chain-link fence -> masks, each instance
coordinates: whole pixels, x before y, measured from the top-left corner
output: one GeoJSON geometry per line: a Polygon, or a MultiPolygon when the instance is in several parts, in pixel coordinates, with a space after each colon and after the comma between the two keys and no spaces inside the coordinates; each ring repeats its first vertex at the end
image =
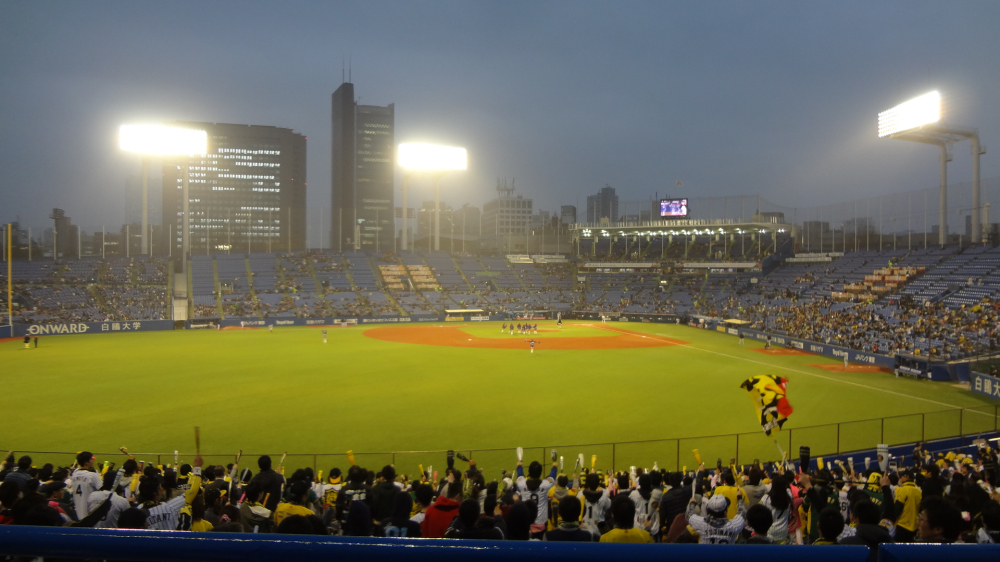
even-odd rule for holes
{"type": "MultiPolygon", "coordinates": [[[[757,459],[765,461],[779,459],[778,447],[792,453],[803,445],[810,446],[814,456],[833,456],[848,452],[872,449],[878,444],[898,445],[961,436],[975,436],[998,430],[999,405],[985,405],[979,407],[938,411],[785,429],[772,437],[756,432],[722,435],[573,445],[551,444],[524,448],[524,462],[539,461],[545,464],[550,462],[550,449],[556,449],[568,467],[572,467],[580,453],[584,456],[584,464],[603,470],[621,470],[633,466],[651,467],[656,463],[662,468],[675,471],[694,466],[693,450],[698,449],[706,464],[717,458],[727,462],[734,457],[738,464],[748,464],[757,459]]],[[[399,474],[416,474],[419,466],[444,470],[446,450],[425,451],[359,452],[353,453],[355,464],[374,470],[392,463],[399,474]]],[[[288,453],[283,465],[289,469],[311,467],[326,474],[335,466],[344,470],[351,464],[346,453],[288,453]]],[[[476,462],[489,475],[498,476],[502,469],[512,470],[516,461],[514,448],[504,448],[456,450],[476,462]]],[[[160,465],[191,462],[194,453],[187,451],[175,458],[173,453],[133,453],[136,459],[160,465]]],[[[32,456],[36,464],[50,462],[58,466],[71,464],[76,453],[62,452],[17,451],[32,456]]],[[[205,463],[223,465],[233,462],[234,454],[202,454],[205,463]]],[[[256,471],[256,460],[262,453],[244,453],[241,465],[256,471]]],[[[121,452],[105,453],[95,453],[99,461],[125,459],[121,452]]],[[[276,467],[283,453],[269,453],[276,467]]]]}

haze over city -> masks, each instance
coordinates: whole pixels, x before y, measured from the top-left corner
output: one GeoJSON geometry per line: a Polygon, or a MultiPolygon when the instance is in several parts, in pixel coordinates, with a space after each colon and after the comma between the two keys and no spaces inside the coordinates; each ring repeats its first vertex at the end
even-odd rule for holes
{"type": "MultiPolygon", "coordinates": [[[[577,205],[608,184],[625,200],[650,199],[654,194],[695,197],[758,194],[790,206],[829,203],[936,186],[938,161],[931,147],[876,138],[876,113],[932,89],[943,92],[946,122],[977,128],[987,147],[1000,135],[1000,113],[997,109],[1000,3],[964,2],[712,3],[678,2],[335,2],[4,3],[0,10],[0,124],[1,221],[45,228],[52,207],[62,208],[87,232],[135,220],[140,159],[117,148],[120,123],[187,121],[265,125],[288,128],[307,136],[309,245],[320,245],[319,212],[330,208],[331,93],[345,80],[353,81],[359,104],[395,105],[395,142],[428,141],[467,147],[470,170],[449,175],[442,183],[442,200],[452,206],[478,205],[495,196],[496,178],[516,179],[518,192],[534,199],[536,210],[558,211],[559,205],[577,205]]],[[[970,181],[968,144],[955,147],[949,182],[970,181]]],[[[159,167],[151,168],[151,218],[159,223],[159,167]]],[[[410,207],[431,198],[430,182],[414,182],[410,207]]],[[[1000,175],[997,157],[987,152],[982,161],[983,180],[1000,175]]],[[[399,206],[400,176],[397,172],[395,206],[399,206]]]]}

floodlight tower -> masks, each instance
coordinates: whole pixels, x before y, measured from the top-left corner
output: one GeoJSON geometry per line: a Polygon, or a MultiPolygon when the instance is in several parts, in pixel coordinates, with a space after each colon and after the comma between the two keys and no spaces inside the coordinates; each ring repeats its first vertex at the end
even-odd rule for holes
{"type": "Polygon", "coordinates": [[[409,180],[412,174],[416,172],[431,172],[434,179],[435,202],[434,230],[434,251],[440,251],[440,216],[439,183],[442,176],[451,170],[467,170],[467,152],[465,148],[444,146],[416,143],[403,143],[398,146],[397,160],[399,165],[407,171],[404,175],[402,197],[404,225],[401,240],[401,250],[407,250],[407,192],[409,180]]]}
{"type": "MultiPolygon", "coordinates": [[[[120,149],[143,154],[143,182],[142,251],[145,255],[148,251],[147,171],[147,162],[150,157],[157,157],[204,155],[207,151],[207,133],[203,130],[157,125],[121,125],[120,130],[120,149]]],[[[182,268],[186,274],[189,249],[189,174],[190,162],[186,162],[183,186],[183,249],[182,268]]]]}
{"type": "Polygon", "coordinates": [[[952,126],[941,122],[941,97],[939,91],[933,91],[903,103],[878,115],[878,136],[937,145],[940,149],[940,209],[939,244],[944,247],[947,237],[947,162],[951,160],[948,149],[950,145],[968,138],[971,142],[973,161],[972,226],[971,241],[974,245],[982,241],[980,198],[980,155],[986,152],[981,146],[977,129],[952,126]]]}

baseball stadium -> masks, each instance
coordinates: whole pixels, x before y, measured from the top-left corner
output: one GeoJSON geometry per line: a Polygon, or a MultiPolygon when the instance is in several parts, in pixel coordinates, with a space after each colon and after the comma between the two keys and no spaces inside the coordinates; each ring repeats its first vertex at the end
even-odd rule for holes
{"type": "Polygon", "coordinates": [[[999,125],[987,92],[996,91],[997,7],[980,1],[813,4],[466,2],[195,3],[162,0],[148,3],[0,3],[3,91],[0,101],[0,408],[0,562],[73,561],[543,562],[763,561],[801,553],[812,562],[936,561],[956,555],[1000,560],[1000,225],[989,211],[1000,206],[1000,175],[983,142],[999,125]]]}

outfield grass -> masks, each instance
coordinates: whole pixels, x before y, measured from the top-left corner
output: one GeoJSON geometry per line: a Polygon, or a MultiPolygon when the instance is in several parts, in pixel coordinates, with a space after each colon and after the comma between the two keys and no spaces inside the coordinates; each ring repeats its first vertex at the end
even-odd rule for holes
{"type": "MultiPolygon", "coordinates": [[[[611,327],[683,340],[688,345],[618,350],[545,351],[544,338],[611,337],[617,334],[594,327],[567,325],[561,332],[532,335],[543,342],[535,351],[446,347],[386,342],[363,335],[371,326],[328,329],[329,343],[324,345],[318,328],[161,332],[42,337],[39,349],[24,350],[18,340],[0,343],[5,420],[0,448],[41,451],[114,451],[125,445],[132,451],[169,453],[177,449],[189,460],[194,448],[192,426],[200,426],[202,452],[229,456],[239,449],[249,453],[290,453],[289,466],[313,465],[312,453],[336,453],[315,458],[318,468],[346,465],[342,451],[391,451],[509,449],[473,454],[490,471],[514,466],[513,447],[527,447],[529,459],[547,457],[546,448],[557,445],[570,464],[577,453],[598,454],[600,467],[651,466],[654,460],[666,467],[693,464],[691,448],[700,448],[706,459],[735,456],[736,437],[695,438],[739,433],[739,462],[777,457],[775,445],[761,433],[742,381],[753,375],[774,374],[789,379],[788,396],[795,410],[780,438],[784,446],[812,445],[814,455],[837,451],[837,425],[811,430],[807,426],[908,415],[884,422],[859,422],[840,426],[840,450],[871,448],[883,437],[891,443],[946,436],[994,427],[994,403],[951,384],[899,379],[884,373],[832,373],[810,365],[841,363],[816,355],[768,355],[755,351],[763,345],[749,340],[741,348],[732,336],[677,325],[616,323],[611,327]],[[673,439],[652,443],[572,447],[566,445],[673,439]],[[984,413],[937,412],[980,406],[984,413]]],[[[411,472],[418,462],[444,467],[443,455],[412,454],[359,455],[359,463],[375,468],[394,460],[401,472],[411,472]]],[[[519,338],[501,333],[499,323],[449,325],[483,338],[519,338]]],[[[68,464],[72,460],[35,455],[38,460],[68,464]]],[[[540,329],[555,329],[554,322],[538,322],[540,329]]]]}

